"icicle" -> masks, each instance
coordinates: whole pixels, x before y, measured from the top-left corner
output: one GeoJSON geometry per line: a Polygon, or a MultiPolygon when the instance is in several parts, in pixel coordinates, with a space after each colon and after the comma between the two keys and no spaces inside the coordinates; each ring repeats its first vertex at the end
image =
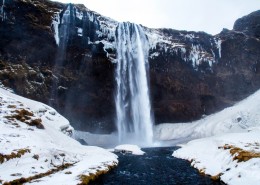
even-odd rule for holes
{"type": "Polygon", "coordinates": [[[60,12],[55,14],[53,19],[52,24],[54,31],[54,37],[57,45],[59,46],[60,39],[59,38],[59,32],[60,18],[60,12]]]}

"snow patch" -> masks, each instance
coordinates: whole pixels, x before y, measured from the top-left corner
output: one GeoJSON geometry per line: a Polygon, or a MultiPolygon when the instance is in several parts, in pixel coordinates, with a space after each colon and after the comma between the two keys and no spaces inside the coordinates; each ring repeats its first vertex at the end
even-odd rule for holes
{"type": "Polygon", "coordinates": [[[79,11],[76,7],[76,17],[81,20],[83,19],[83,14],[84,16],[83,12],[79,11]]]}
{"type": "Polygon", "coordinates": [[[89,17],[89,21],[94,22],[94,13],[88,11],[87,14],[88,19],[89,17]]]}
{"type": "Polygon", "coordinates": [[[78,37],[79,36],[81,36],[82,38],[83,34],[83,29],[81,28],[77,28],[78,37]]]}
{"type": "Polygon", "coordinates": [[[160,53],[159,52],[155,52],[151,54],[150,53],[150,58],[153,58],[151,59],[158,57],[160,53]]]}
{"type": "Polygon", "coordinates": [[[124,144],[123,145],[119,145],[114,148],[114,151],[117,152],[130,153],[134,155],[143,155],[145,152],[142,151],[141,148],[136,145],[124,144]]]}
{"type": "Polygon", "coordinates": [[[9,155],[13,152],[15,153],[21,150],[27,151],[19,157],[9,160],[5,160],[0,166],[1,177],[2,183],[8,182],[22,177],[27,178],[55,169],[64,164],[70,164],[71,166],[54,174],[39,179],[39,181],[33,181],[33,183],[42,184],[65,184],[72,185],[80,183],[79,176],[82,175],[88,175],[98,173],[99,170],[108,170],[110,166],[113,166],[117,164],[117,156],[99,147],[84,146],[75,140],[65,134],[70,134],[73,130],[68,121],[52,108],[42,103],[30,100],[14,94],[4,89],[0,88],[0,148],[1,154],[9,155]],[[25,110],[33,114],[30,119],[41,119],[44,129],[39,129],[34,126],[30,126],[21,119],[7,117],[16,113],[17,110],[25,110]]]}
{"type": "Polygon", "coordinates": [[[199,138],[207,137],[220,134],[232,132],[247,132],[248,129],[252,127],[256,127],[260,126],[260,114],[259,110],[260,104],[260,89],[258,91],[244,100],[231,107],[225,109],[217,113],[203,118],[203,119],[190,123],[166,124],[168,123],[157,125],[154,130],[155,134],[155,137],[160,140],[168,140],[186,138],[194,139],[199,138]]]}
{"type": "Polygon", "coordinates": [[[257,92],[232,107],[227,108],[220,112],[204,118],[204,119],[188,124],[189,123],[171,124],[163,124],[156,127],[155,132],[157,137],[163,140],[186,138],[192,139],[197,138],[202,138],[194,140],[179,146],[183,147],[173,152],[173,156],[191,161],[191,165],[206,174],[220,178],[225,183],[230,185],[259,184],[260,180],[260,115],[259,111],[260,103],[260,89],[257,92]],[[242,150],[241,154],[233,152],[237,149],[242,150]]]}
{"type": "Polygon", "coordinates": [[[260,158],[253,158],[247,161],[241,162],[234,160],[228,149],[224,149],[223,146],[230,145],[241,148],[241,149],[255,153],[260,153],[259,145],[260,139],[260,130],[258,129],[253,130],[253,131],[245,133],[233,133],[227,134],[220,136],[211,137],[207,138],[194,140],[184,145],[179,149],[173,153],[173,156],[191,161],[192,161],[191,165],[203,172],[212,176],[220,175],[221,180],[230,185],[242,185],[246,184],[251,185],[259,184],[260,180],[260,158]]]}

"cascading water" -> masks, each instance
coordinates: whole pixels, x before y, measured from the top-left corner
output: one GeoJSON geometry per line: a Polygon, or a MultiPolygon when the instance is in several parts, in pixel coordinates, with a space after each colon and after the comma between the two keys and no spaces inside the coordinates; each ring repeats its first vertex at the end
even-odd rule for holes
{"type": "Polygon", "coordinates": [[[64,50],[63,51],[67,48],[66,47],[68,40],[71,19],[70,21],[71,10],[70,12],[71,6],[69,5],[63,14],[60,27],[59,30],[60,43],[59,44],[60,50],[64,50]]]}
{"type": "MultiPolygon", "coordinates": [[[[61,69],[64,63],[64,61],[66,58],[66,50],[69,38],[70,31],[71,25],[71,13],[72,15],[71,9],[71,5],[69,4],[67,8],[64,12],[62,16],[61,22],[58,28],[58,33],[54,33],[58,35],[58,40],[56,37],[56,42],[58,46],[58,51],[56,57],[54,68],[54,70],[55,74],[59,74],[61,73],[61,69]]],[[[52,83],[52,86],[49,104],[56,107],[58,106],[58,102],[56,101],[58,94],[58,92],[59,88],[63,88],[58,86],[59,83],[58,78],[55,78],[52,83]]]]}
{"type": "Polygon", "coordinates": [[[119,137],[119,142],[131,142],[143,144],[143,145],[152,144],[153,136],[153,131],[152,129],[153,125],[150,102],[147,75],[147,71],[149,66],[148,61],[148,42],[145,34],[141,26],[130,23],[120,23],[117,28],[116,34],[117,44],[117,63],[116,76],[117,90],[115,99],[116,107],[118,133],[119,137]]]}
{"type": "Polygon", "coordinates": [[[1,20],[4,21],[5,19],[5,13],[4,8],[5,4],[5,0],[3,0],[2,3],[2,5],[0,9],[1,20]]]}

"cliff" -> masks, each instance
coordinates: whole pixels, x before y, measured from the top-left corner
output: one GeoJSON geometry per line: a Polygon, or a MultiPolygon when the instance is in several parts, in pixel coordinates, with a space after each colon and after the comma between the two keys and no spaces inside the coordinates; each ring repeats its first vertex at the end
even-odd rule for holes
{"type": "MultiPolygon", "coordinates": [[[[52,105],[69,119],[73,126],[77,129],[86,130],[94,132],[110,132],[115,130],[115,107],[114,102],[115,82],[114,71],[117,63],[116,56],[116,36],[117,22],[90,10],[81,5],[67,4],[41,0],[6,0],[0,2],[0,81],[4,86],[12,88],[18,94],[52,105]]],[[[260,86],[260,28],[259,10],[235,21],[233,30],[224,29],[221,33],[213,36],[203,32],[192,32],[169,29],[152,29],[143,27],[149,42],[149,65],[151,101],[156,124],[164,122],[182,122],[196,120],[204,115],[215,112],[233,104],[258,90],[260,86]]]]}

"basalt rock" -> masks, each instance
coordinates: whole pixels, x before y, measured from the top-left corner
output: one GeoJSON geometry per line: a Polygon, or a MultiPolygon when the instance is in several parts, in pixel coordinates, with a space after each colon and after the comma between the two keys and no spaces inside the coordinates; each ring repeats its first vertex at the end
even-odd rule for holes
{"type": "MultiPolygon", "coordinates": [[[[44,0],[4,0],[0,0],[0,80],[2,84],[13,89],[18,94],[52,105],[67,117],[75,128],[93,132],[111,132],[115,130],[115,107],[114,103],[115,81],[114,72],[116,65],[116,35],[117,22],[90,10],[81,5],[65,4],[44,0]]],[[[152,107],[154,112],[154,119],[156,124],[164,122],[180,122],[196,120],[205,115],[216,112],[241,100],[260,88],[260,69],[259,10],[235,21],[234,30],[224,29],[220,34],[213,36],[203,32],[191,32],[168,29],[151,29],[143,27],[146,33],[149,44],[149,77],[152,107]]]]}

